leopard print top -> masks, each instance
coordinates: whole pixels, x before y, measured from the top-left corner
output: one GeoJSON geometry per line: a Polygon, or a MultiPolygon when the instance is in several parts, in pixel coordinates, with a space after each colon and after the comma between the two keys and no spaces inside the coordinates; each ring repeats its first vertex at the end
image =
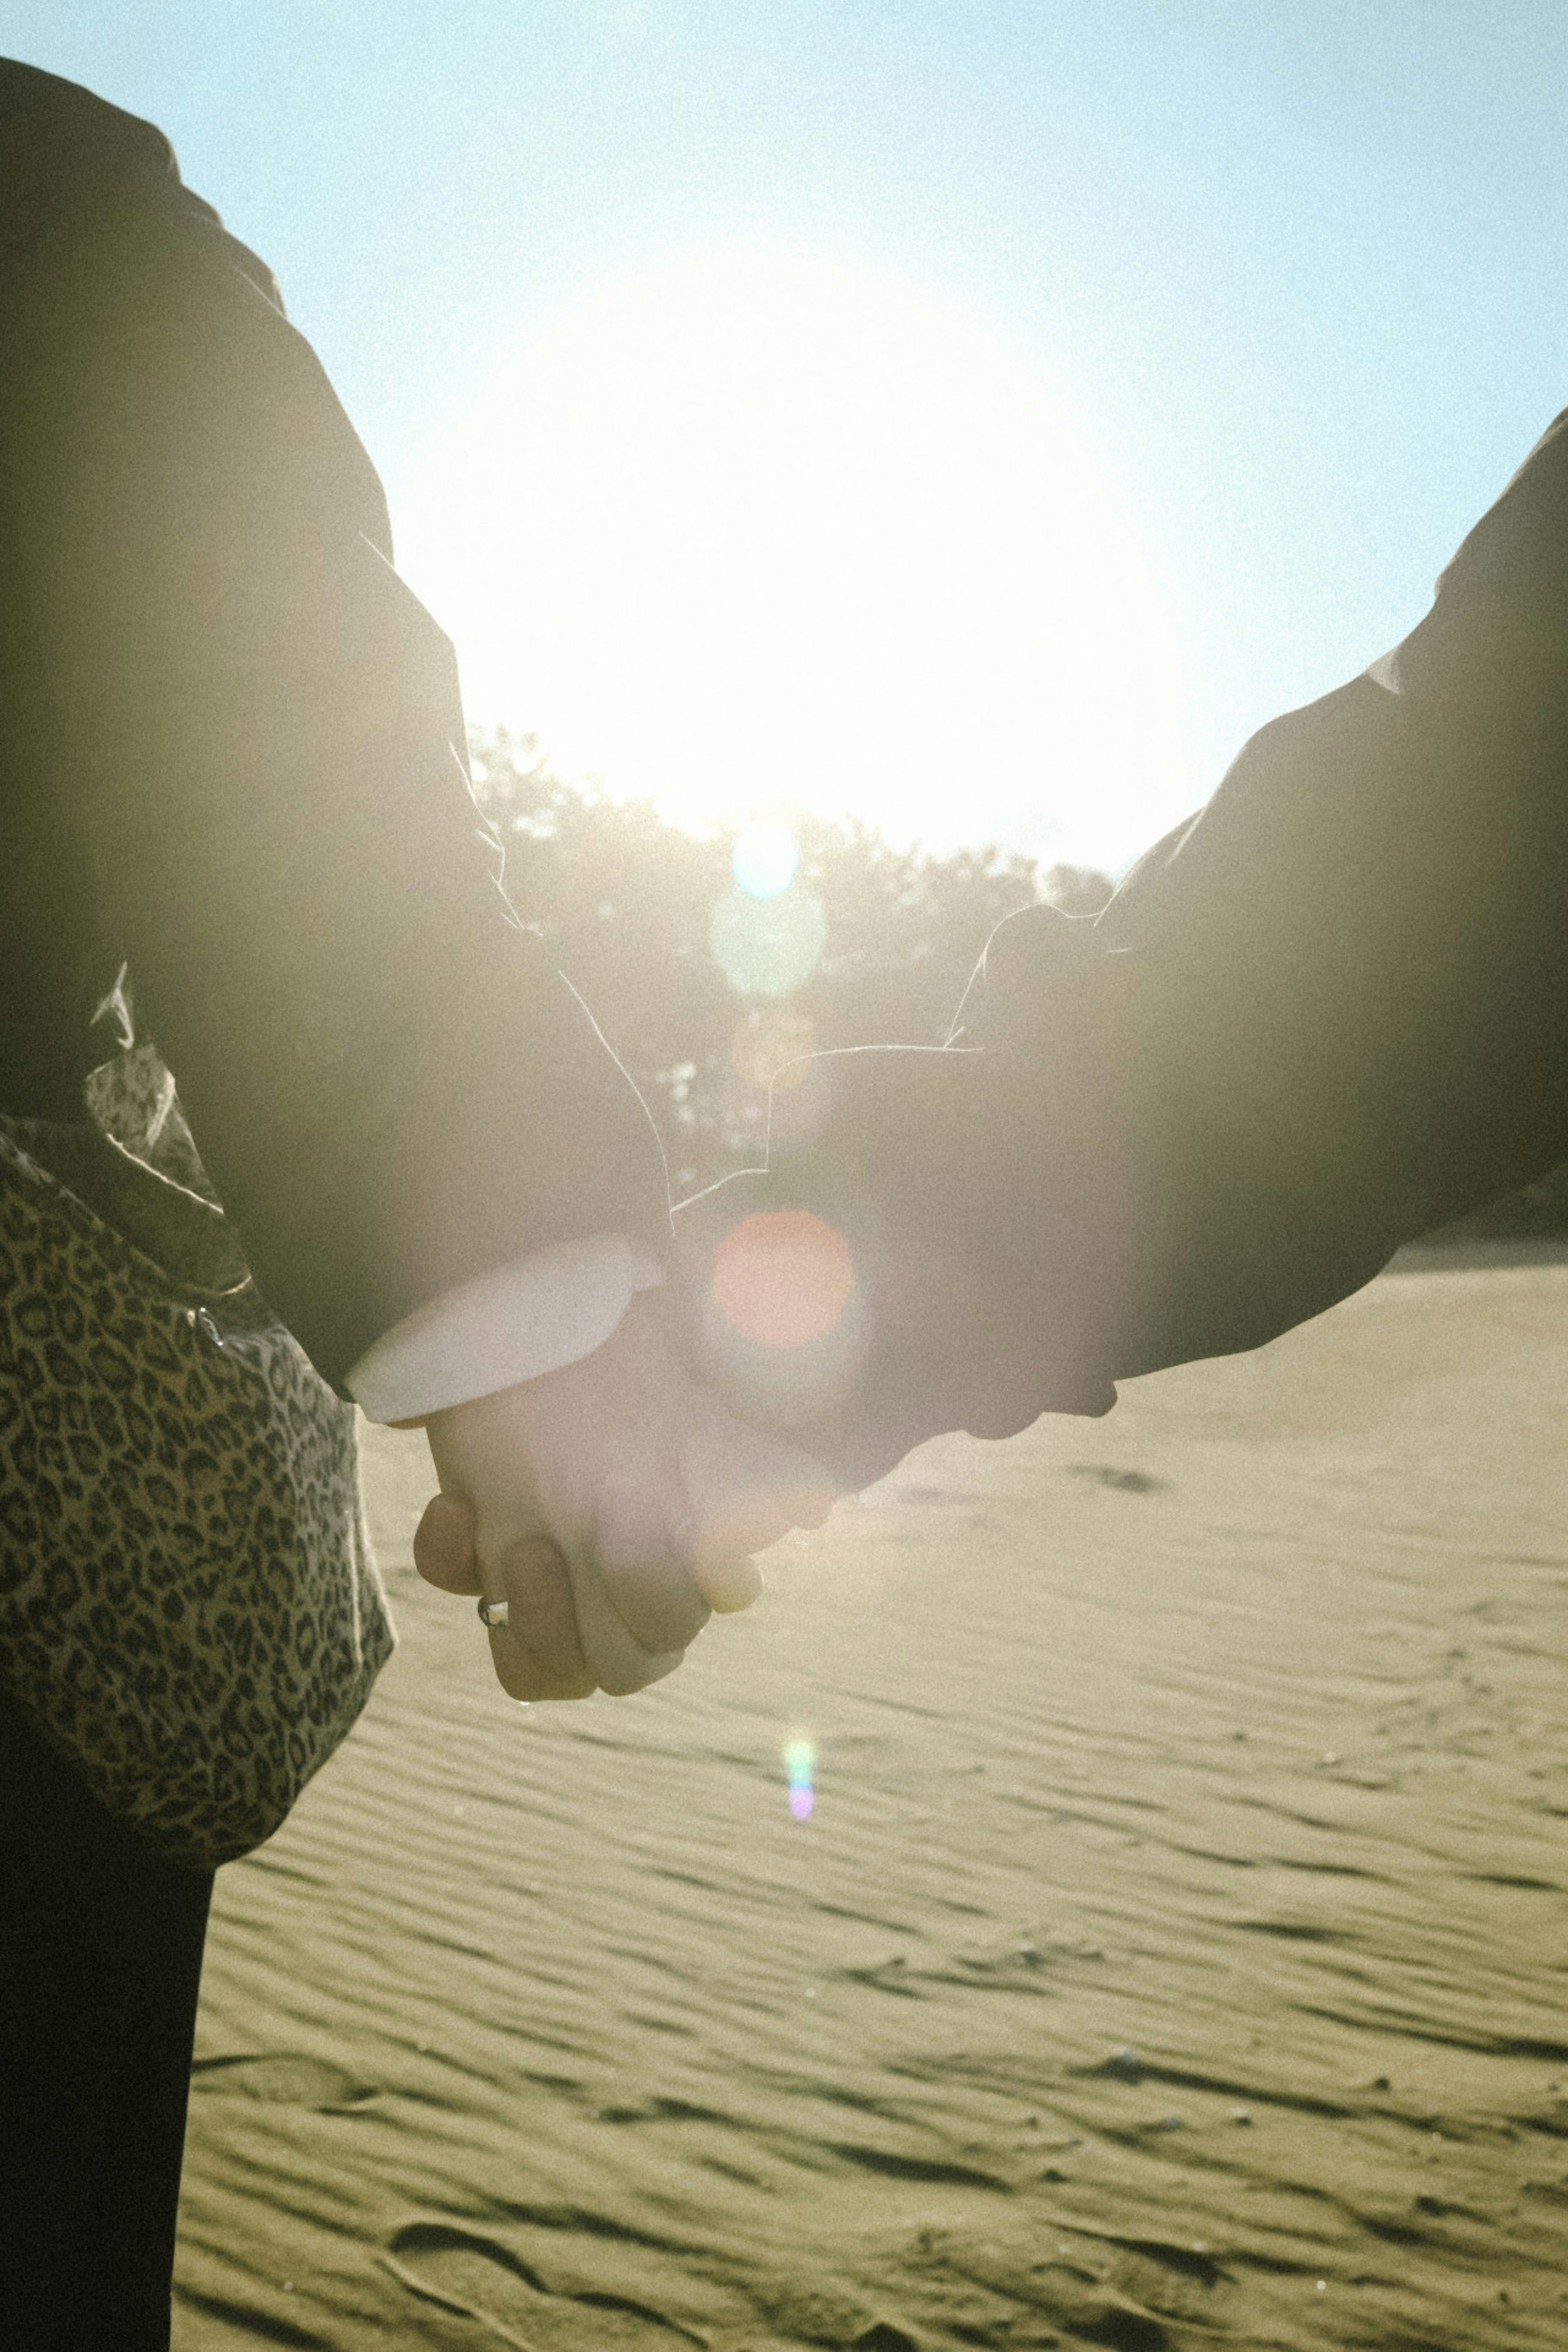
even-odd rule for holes
{"type": "Polygon", "coordinates": [[[68,1128],[0,1118],[0,1678],[104,1805],[178,1862],[202,1869],[245,1853],[268,1836],[358,1716],[394,1639],[360,1500],[354,1412],[328,1388],[258,1296],[205,1180],[161,1064],[143,1047],[89,1082],[93,1120],[68,1128]]]}

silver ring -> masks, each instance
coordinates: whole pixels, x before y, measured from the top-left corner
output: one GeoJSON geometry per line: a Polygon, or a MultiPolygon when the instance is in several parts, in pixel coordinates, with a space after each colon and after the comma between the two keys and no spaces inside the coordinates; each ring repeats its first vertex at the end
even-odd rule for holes
{"type": "Polygon", "coordinates": [[[504,1599],[497,1600],[480,1599],[478,1604],[478,1614],[488,1629],[506,1628],[509,1623],[509,1601],[504,1599]]]}

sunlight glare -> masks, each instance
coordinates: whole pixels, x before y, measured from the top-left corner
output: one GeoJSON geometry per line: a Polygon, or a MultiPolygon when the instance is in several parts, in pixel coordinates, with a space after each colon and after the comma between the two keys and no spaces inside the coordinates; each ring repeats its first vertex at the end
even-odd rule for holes
{"type": "Polygon", "coordinates": [[[798,845],[791,829],[779,819],[764,819],[742,827],[731,848],[731,869],[738,887],[750,896],[763,898],[776,898],[788,888],[795,877],[799,859],[798,845]]]}
{"type": "Polygon", "coordinates": [[[889,290],[818,264],[752,257],[693,266],[619,287],[573,314],[500,376],[429,469],[399,533],[402,568],[457,642],[471,717],[534,731],[563,776],[598,775],[616,796],[651,795],[679,823],[727,823],[788,807],[869,821],[900,845],[979,843],[1117,866],[1186,810],[1171,631],[1144,563],[1047,397],[996,341],[889,290]]]}

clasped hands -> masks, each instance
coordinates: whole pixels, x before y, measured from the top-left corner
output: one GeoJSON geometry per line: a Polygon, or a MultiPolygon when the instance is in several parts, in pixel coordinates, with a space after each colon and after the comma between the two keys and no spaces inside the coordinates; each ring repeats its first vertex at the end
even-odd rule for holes
{"type": "Polygon", "coordinates": [[[518,1700],[563,1699],[634,1691],[673,1668],[710,1612],[744,1609],[762,1587],[752,1559],[792,1528],[818,1524],[834,1498],[816,1466],[795,1447],[742,1422],[700,1378],[680,1328],[681,1305],[674,1291],[661,1288],[635,1297],[616,1333],[590,1355],[563,1369],[430,1416],[425,1426],[442,1491],[428,1505],[414,1538],[416,1569],[440,1590],[506,1602],[505,1622],[489,1627],[492,1663],[503,1688],[518,1700]]]}
{"type": "MultiPolygon", "coordinates": [[[[613,1338],[576,1364],[432,1416],[426,1425],[442,1491],[426,1508],[414,1547],[420,1574],[442,1590],[509,1604],[489,1634],[497,1677],[517,1699],[561,1699],[634,1690],[671,1669],[710,1612],[745,1608],[761,1587],[753,1558],[793,1528],[819,1525],[837,1496],[880,1477],[914,1446],[951,1428],[1003,1437],[1049,1410],[1100,1413],[1115,1402],[1101,1339],[1107,1289],[1095,1237],[1110,1230],[1104,1129],[1081,1066],[1052,1089],[1048,1038],[1026,1052],[994,1019],[994,1043],[984,1043],[984,982],[971,995],[972,1049],[880,1049],[816,1057],[825,1110],[813,1136],[678,1211],[676,1279],[635,1299],[613,1338]],[[1042,1124],[1038,1106],[1054,1095],[1057,1116],[1042,1124]]],[[[1047,964],[1048,980],[1075,970],[1056,919],[1003,928],[1005,966],[1047,964]]],[[[1084,1056],[1082,1021],[1059,1020],[1057,1049],[1084,1056]]],[[[1040,994],[1029,968],[1023,1000],[1040,994]]]]}

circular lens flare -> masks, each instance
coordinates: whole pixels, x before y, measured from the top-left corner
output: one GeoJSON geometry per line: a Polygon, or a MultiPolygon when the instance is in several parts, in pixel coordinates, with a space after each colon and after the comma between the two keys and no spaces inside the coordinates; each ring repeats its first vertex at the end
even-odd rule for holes
{"type": "Polygon", "coordinates": [[[754,1011],[737,1027],[731,1042],[731,1065],[743,1084],[759,1094],[766,1094],[771,1087],[789,1092],[805,1078],[815,1041],[813,1024],[806,1015],[783,1008],[764,1013],[754,1011]]]}
{"type": "Polygon", "coordinates": [[[816,1055],[787,1065],[774,1076],[767,1098],[767,1130],[770,1148],[801,1144],[819,1129],[827,1111],[831,1097],[830,1057],[816,1055]]]}
{"type": "Polygon", "coordinates": [[[799,846],[790,828],[779,820],[763,820],[749,824],[737,835],[731,850],[731,870],[740,890],[755,898],[768,899],[779,897],[794,880],[799,861],[799,846]]]}
{"type": "Polygon", "coordinates": [[[848,1243],[833,1226],[808,1211],[763,1211],[742,1218],[718,1246],[711,1280],[711,1297],[728,1324],[744,1341],[771,1349],[799,1349],[835,1332],[856,1289],[855,1269],[848,1243]]]}
{"type": "Polygon", "coordinates": [[[710,926],[710,949],[731,987],[742,996],[785,997],[803,984],[814,972],[826,942],[827,924],[825,905],[816,893],[795,881],[773,897],[758,898],[738,887],[725,892],[715,906],[710,926]]]}

